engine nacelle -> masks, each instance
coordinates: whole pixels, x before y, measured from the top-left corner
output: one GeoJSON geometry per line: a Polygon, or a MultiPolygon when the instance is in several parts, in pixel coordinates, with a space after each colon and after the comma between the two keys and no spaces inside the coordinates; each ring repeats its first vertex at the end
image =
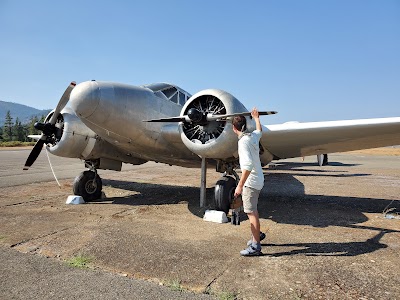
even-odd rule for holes
{"type": "MultiPolygon", "coordinates": [[[[51,137],[52,141],[46,145],[48,150],[52,154],[63,157],[86,159],[84,158],[91,153],[88,148],[92,148],[96,142],[96,134],[83,123],[70,108],[66,107],[58,117],[55,125],[58,129],[55,135],[51,137]]],[[[46,118],[46,122],[52,117],[53,111],[46,118]]]]}
{"type": "MultiPolygon", "coordinates": [[[[79,158],[85,160],[98,160],[99,164],[98,168],[103,169],[107,169],[120,170],[122,162],[134,164],[141,164],[146,162],[145,160],[127,155],[119,149],[106,141],[101,139],[77,117],[73,111],[68,106],[60,114],[55,125],[58,129],[56,133],[51,137],[46,146],[49,152],[57,156],[73,158],[79,158]]],[[[53,111],[46,118],[46,122],[52,117],[53,111]]]]}
{"type": "MultiPolygon", "coordinates": [[[[232,128],[232,122],[225,120],[206,121],[180,123],[179,127],[181,138],[187,148],[201,157],[220,159],[227,159],[237,155],[237,137],[232,128]]],[[[208,89],[199,92],[192,96],[185,104],[181,112],[181,116],[187,115],[190,109],[194,108],[199,111],[204,115],[210,114],[228,114],[247,111],[243,104],[232,95],[224,91],[216,89],[208,89]]],[[[251,130],[255,126],[255,122],[249,118],[247,119],[248,129],[251,130]]]]}

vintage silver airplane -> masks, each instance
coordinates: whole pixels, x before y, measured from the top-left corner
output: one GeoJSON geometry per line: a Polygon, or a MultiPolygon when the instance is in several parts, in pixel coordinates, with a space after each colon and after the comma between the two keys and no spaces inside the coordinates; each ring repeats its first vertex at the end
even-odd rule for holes
{"type": "MultiPolygon", "coordinates": [[[[59,156],[82,159],[88,169],[76,177],[73,186],[73,194],[80,195],[87,201],[98,199],[101,195],[102,181],[95,170],[100,169],[121,170],[122,162],[136,165],[151,161],[187,167],[201,167],[201,187],[200,206],[205,205],[205,188],[207,164],[215,166],[217,172],[224,173],[215,188],[215,208],[228,212],[238,177],[235,170],[238,166],[237,137],[233,131],[230,119],[235,115],[246,115],[250,131],[256,126],[245,106],[237,99],[227,92],[216,89],[207,89],[192,95],[180,88],[171,84],[160,83],[138,86],[91,80],[76,85],[74,81],[68,86],[55,109],[47,116],[44,122],[35,124],[42,134],[27,159],[24,169],[28,169],[35,161],[44,145],[50,153],[59,156]]],[[[400,117],[303,123],[292,122],[276,125],[263,126],[263,134],[260,144],[260,152],[261,162],[265,165],[273,160],[394,145],[400,145],[400,117]]],[[[265,115],[277,112],[271,111],[260,113],[265,115]]]]}

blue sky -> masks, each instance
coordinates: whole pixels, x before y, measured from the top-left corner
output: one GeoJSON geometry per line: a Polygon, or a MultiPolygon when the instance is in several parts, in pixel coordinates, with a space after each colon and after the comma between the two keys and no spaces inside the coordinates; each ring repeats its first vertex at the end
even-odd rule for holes
{"type": "Polygon", "coordinates": [[[54,108],[67,85],[73,80],[79,82],[94,79],[120,82],[138,85],[160,81],[173,83],[192,93],[208,88],[219,88],[230,92],[249,108],[256,106],[262,110],[277,110],[279,115],[262,118],[263,124],[291,121],[315,121],[400,116],[400,0],[371,1],[365,0],[307,1],[208,1],[173,0],[167,1],[34,1],[0,0],[0,100],[25,104],[39,109],[54,108]]]}

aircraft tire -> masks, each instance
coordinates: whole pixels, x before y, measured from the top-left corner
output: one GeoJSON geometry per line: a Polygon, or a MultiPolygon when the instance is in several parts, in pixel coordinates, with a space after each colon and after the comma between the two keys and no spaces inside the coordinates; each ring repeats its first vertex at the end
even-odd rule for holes
{"type": "Polygon", "coordinates": [[[100,177],[95,172],[89,171],[84,171],[77,176],[74,181],[73,186],[73,191],[75,195],[81,196],[87,202],[93,201],[101,198],[102,186],[102,181],[100,177]]]}
{"type": "Polygon", "coordinates": [[[215,186],[214,199],[215,197],[215,206],[216,210],[223,211],[228,214],[230,207],[230,206],[233,200],[233,197],[236,186],[236,181],[233,177],[229,176],[222,176],[217,182],[215,186]]]}

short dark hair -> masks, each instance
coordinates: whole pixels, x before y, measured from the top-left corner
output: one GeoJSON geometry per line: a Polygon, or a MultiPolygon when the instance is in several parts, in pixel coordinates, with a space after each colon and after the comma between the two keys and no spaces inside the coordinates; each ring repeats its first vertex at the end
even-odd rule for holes
{"type": "Polygon", "coordinates": [[[246,118],[245,117],[241,115],[242,116],[235,116],[232,121],[233,126],[237,129],[236,130],[243,132],[245,132],[247,128],[246,122],[246,118]]]}

